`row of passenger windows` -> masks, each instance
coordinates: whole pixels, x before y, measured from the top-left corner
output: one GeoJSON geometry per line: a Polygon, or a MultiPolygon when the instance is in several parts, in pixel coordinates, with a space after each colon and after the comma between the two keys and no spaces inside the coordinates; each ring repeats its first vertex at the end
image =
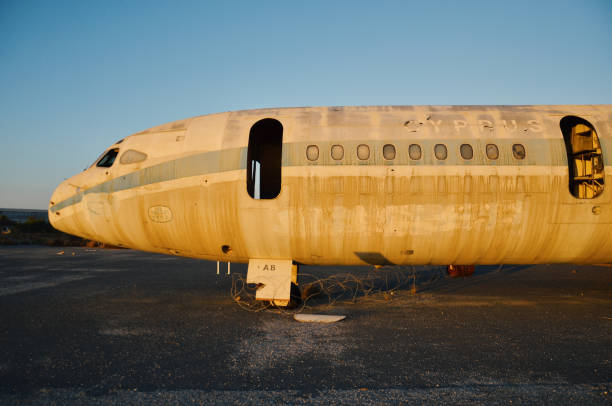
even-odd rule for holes
{"type": "MultiPolygon", "coordinates": [[[[444,144],[436,144],[434,147],[434,155],[437,160],[446,160],[448,156],[447,146],[444,144]]],[[[411,144],[408,149],[409,156],[411,160],[420,160],[423,154],[420,144],[411,144]]],[[[396,156],[396,147],[392,144],[385,144],[382,151],[384,160],[394,160],[396,156]]],[[[472,160],[474,155],[473,148],[470,144],[462,144],[459,148],[460,155],[465,160],[472,160]]],[[[364,143],[357,146],[356,152],[359,160],[367,160],[370,156],[370,147],[364,143]]],[[[487,158],[491,160],[497,160],[499,157],[499,150],[496,144],[487,144],[485,149],[487,158]]],[[[306,156],[309,161],[317,161],[319,158],[319,147],[316,145],[308,145],[306,151],[306,156]]],[[[332,146],[330,151],[332,159],[341,161],[344,157],[344,147],[337,144],[332,146]]],[[[524,159],[526,154],[525,147],[521,144],[513,144],[512,148],[512,152],[515,159],[520,160],[524,159]]]]}

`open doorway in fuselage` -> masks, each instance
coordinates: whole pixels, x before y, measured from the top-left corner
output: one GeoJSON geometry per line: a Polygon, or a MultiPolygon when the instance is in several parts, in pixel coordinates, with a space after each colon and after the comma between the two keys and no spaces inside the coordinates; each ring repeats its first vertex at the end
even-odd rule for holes
{"type": "Polygon", "coordinates": [[[277,197],[281,190],[282,148],[283,126],[279,121],[271,118],[265,118],[255,123],[250,130],[247,157],[247,190],[250,196],[254,199],[273,199],[277,197]]]}
{"type": "Polygon", "coordinates": [[[569,189],[573,196],[580,199],[590,199],[599,196],[604,190],[604,165],[602,149],[596,132],[592,124],[582,118],[574,116],[566,116],[560,121],[560,125],[566,145],[569,169],[569,189]]]}

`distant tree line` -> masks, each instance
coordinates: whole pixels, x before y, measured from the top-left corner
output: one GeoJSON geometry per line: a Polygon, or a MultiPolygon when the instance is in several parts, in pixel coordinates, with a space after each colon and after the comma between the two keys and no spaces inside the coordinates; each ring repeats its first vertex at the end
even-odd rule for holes
{"type": "Polygon", "coordinates": [[[45,220],[39,219],[33,217],[29,217],[25,222],[21,223],[13,221],[4,215],[0,215],[0,226],[7,226],[14,230],[17,230],[28,233],[45,232],[50,232],[54,231],[53,227],[45,220]]]}

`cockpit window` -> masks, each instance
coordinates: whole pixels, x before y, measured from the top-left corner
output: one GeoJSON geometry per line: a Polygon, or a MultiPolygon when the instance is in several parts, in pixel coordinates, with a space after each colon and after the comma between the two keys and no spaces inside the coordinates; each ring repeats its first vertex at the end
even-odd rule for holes
{"type": "Polygon", "coordinates": [[[96,166],[99,167],[111,167],[113,164],[118,154],[119,150],[119,148],[114,148],[110,150],[97,162],[96,166]]]}
{"type": "Polygon", "coordinates": [[[138,163],[143,161],[146,160],[147,156],[146,154],[136,150],[130,149],[121,154],[120,163],[123,164],[127,164],[138,163]]]}

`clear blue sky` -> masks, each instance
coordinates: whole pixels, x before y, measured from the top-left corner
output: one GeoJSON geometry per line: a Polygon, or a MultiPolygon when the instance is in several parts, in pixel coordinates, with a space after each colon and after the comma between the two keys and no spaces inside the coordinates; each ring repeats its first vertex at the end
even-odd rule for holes
{"type": "Polygon", "coordinates": [[[89,165],[105,148],[123,136],[166,122],[202,114],[249,108],[325,105],[480,104],[612,104],[612,0],[556,1],[312,1],[60,1],[0,0],[0,207],[46,208],[55,185],[89,165]]]}

